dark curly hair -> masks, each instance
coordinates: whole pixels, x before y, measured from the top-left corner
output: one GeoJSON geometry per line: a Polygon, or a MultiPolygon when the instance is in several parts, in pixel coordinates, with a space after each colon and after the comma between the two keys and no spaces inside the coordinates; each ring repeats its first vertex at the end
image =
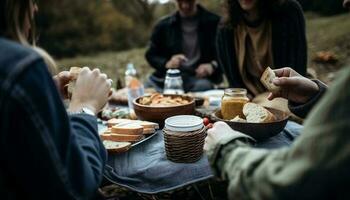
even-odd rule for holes
{"type": "MultiPolygon", "coordinates": [[[[238,1],[240,0],[225,0],[224,5],[224,12],[225,14],[223,19],[224,25],[229,26],[235,27],[243,18],[244,12],[241,7],[238,1]]],[[[285,1],[286,0],[258,0],[258,8],[260,12],[261,15],[268,18],[273,16],[272,15],[277,12],[280,7],[285,1]]]]}

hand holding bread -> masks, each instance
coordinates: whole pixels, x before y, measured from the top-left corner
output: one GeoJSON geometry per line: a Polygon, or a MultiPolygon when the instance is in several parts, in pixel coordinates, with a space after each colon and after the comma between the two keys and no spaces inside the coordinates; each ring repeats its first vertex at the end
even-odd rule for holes
{"type": "Polygon", "coordinates": [[[76,112],[80,111],[83,107],[87,107],[96,113],[101,110],[106,103],[107,103],[110,90],[111,86],[111,81],[108,79],[106,74],[101,73],[99,69],[95,69],[91,71],[89,68],[85,67],[80,70],[76,80],[75,86],[73,88],[72,96],[70,104],[68,110],[72,112],[76,112]]]}
{"type": "Polygon", "coordinates": [[[280,68],[282,69],[277,69],[273,71],[277,77],[270,81],[276,86],[280,88],[280,89],[276,91],[272,90],[268,98],[270,100],[279,97],[285,98],[296,103],[305,103],[315,95],[319,90],[319,88],[317,84],[311,80],[302,76],[292,69],[290,68],[280,68]]]}

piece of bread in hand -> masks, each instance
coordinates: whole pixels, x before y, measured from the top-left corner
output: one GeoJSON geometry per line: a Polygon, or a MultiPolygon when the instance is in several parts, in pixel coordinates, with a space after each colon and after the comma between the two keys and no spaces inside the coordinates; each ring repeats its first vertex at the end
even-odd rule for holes
{"type": "Polygon", "coordinates": [[[273,82],[273,81],[276,77],[276,76],[273,70],[269,67],[267,67],[263,73],[260,79],[261,82],[268,91],[274,92],[278,92],[280,89],[280,87],[275,85],[273,82]]]}
{"type": "Polygon", "coordinates": [[[117,142],[109,140],[104,140],[103,143],[104,146],[109,153],[122,153],[128,151],[131,147],[131,143],[129,142],[117,142]]]}
{"type": "Polygon", "coordinates": [[[247,122],[247,120],[242,118],[238,115],[237,116],[229,121],[234,122],[247,122]]]}
{"type": "Polygon", "coordinates": [[[136,135],[120,134],[111,133],[109,134],[101,134],[100,136],[102,140],[108,140],[116,142],[137,142],[143,139],[145,137],[142,135],[136,135]]]}
{"type": "Polygon", "coordinates": [[[69,72],[71,77],[71,80],[68,85],[67,92],[68,90],[68,94],[70,97],[72,93],[76,83],[76,81],[80,72],[82,68],[78,67],[71,67],[69,72]]]}
{"type": "Polygon", "coordinates": [[[243,112],[246,117],[247,122],[252,123],[266,123],[275,121],[275,117],[270,111],[263,107],[257,104],[253,103],[246,103],[243,108],[243,112]]]}

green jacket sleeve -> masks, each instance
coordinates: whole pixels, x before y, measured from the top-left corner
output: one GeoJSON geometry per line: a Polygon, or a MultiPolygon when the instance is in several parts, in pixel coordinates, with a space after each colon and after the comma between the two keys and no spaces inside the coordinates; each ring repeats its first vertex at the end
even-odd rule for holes
{"type": "Polygon", "coordinates": [[[348,194],[347,187],[350,183],[349,162],[350,164],[350,107],[347,105],[350,101],[350,90],[346,89],[350,82],[350,68],[340,74],[338,80],[311,113],[305,123],[305,127],[303,133],[293,144],[290,148],[286,148],[275,150],[271,150],[253,149],[242,140],[232,140],[224,145],[220,144],[220,151],[216,154],[209,154],[209,160],[216,160],[212,164],[214,169],[220,177],[228,181],[229,185],[228,190],[228,195],[230,199],[321,199],[337,199],[341,195],[348,194]]]}

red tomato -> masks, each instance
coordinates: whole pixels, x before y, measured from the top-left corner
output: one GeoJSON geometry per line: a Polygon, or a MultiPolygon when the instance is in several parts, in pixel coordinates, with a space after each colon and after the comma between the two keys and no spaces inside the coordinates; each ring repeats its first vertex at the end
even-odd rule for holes
{"type": "Polygon", "coordinates": [[[209,129],[213,128],[213,124],[211,123],[209,123],[206,127],[209,129]]]}
{"type": "Polygon", "coordinates": [[[204,119],[203,117],[203,123],[206,127],[210,122],[209,119],[205,117],[204,119]]]}

